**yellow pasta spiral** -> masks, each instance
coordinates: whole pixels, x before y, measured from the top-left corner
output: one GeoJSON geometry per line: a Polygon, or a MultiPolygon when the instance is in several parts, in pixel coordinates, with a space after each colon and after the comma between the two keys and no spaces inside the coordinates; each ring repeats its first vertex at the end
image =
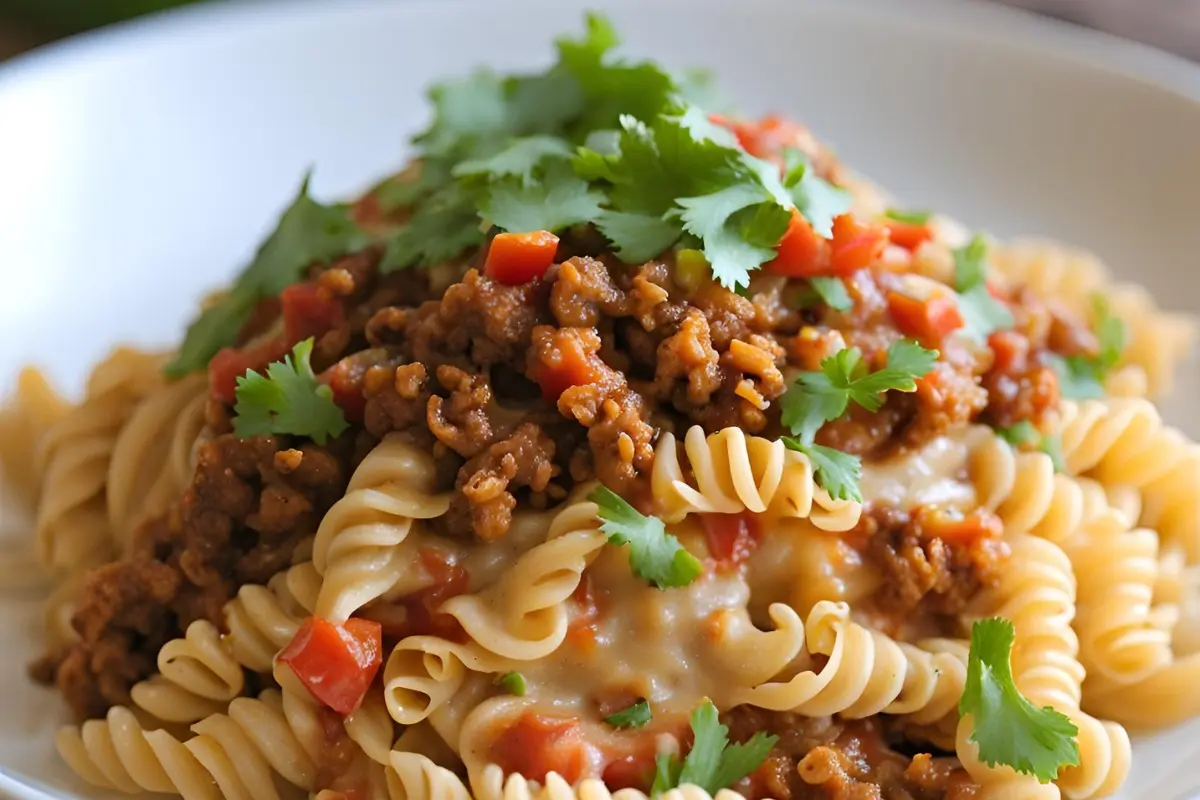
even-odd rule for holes
{"type": "Polygon", "coordinates": [[[323,580],[317,603],[316,615],[340,624],[358,609],[392,589],[413,566],[415,552],[403,546],[416,520],[435,518],[445,513],[449,505],[449,495],[434,495],[436,472],[432,457],[391,434],[375,447],[353,474],[345,496],[332,507],[321,522],[314,542],[313,561],[323,580]]]}
{"type": "Polygon", "coordinates": [[[854,527],[861,514],[861,503],[834,500],[815,482],[812,465],[804,455],[787,449],[781,441],[746,435],[739,428],[727,428],[706,437],[701,426],[692,426],[685,435],[683,447],[691,478],[684,471],[675,437],[668,432],[660,437],[651,474],[652,491],[662,519],[671,524],[692,513],[738,513],[746,510],[780,517],[807,518],[815,526],[826,531],[844,531],[854,527]]]}

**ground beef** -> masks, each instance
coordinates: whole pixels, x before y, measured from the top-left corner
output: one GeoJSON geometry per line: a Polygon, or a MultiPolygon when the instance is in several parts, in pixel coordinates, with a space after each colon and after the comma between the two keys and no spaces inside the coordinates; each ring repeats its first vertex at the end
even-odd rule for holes
{"type": "Polygon", "coordinates": [[[916,626],[915,617],[956,620],[979,590],[995,585],[1002,567],[1009,554],[1009,547],[1002,537],[1003,525],[997,516],[979,509],[964,517],[952,510],[923,507],[909,513],[890,507],[872,507],[865,512],[852,536],[861,538],[868,562],[881,572],[883,580],[872,605],[898,629],[901,621],[916,626]]]}
{"type": "Polygon", "coordinates": [[[769,797],[778,800],[969,800],[978,788],[954,758],[924,753],[909,757],[888,747],[887,735],[880,717],[846,722],[828,717],[807,717],[787,712],[772,712],[748,706],[737,706],[722,716],[733,741],[744,742],[760,730],[780,737],[759,770],[730,787],[751,798],[769,797]]]}
{"type": "Polygon", "coordinates": [[[123,559],[94,571],[85,582],[72,623],[81,638],[63,651],[49,655],[32,668],[35,676],[56,681],[78,719],[103,715],[110,705],[128,703],[130,686],[153,673],[155,657],[163,643],[182,634],[191,621],[204,618],[223,626],[222,607],[244,583],[263,583],[289,564],[295,546],[314,533],[326,510],[343,495],[353,457],[351,436],[324,448],[266,436],[241,441],[227,434],[201,446],[195,478],[179,503],[162,516],[147,522],[136,532],[130,553],[123,559]]]}

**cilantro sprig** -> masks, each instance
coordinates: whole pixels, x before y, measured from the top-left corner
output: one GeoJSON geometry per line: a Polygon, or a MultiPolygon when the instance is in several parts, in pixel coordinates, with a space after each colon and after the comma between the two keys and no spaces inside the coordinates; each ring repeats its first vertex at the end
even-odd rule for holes
{"type": "Polygon", "coordinates": [[[1042,434],[1030,420],[1022,420],[1011,426],[996,428],[996,433],[1007,442],[1015,446],[1029,448],[1044,453],[1049,456],[1056,472],[1066,472],[1065,457],[1062,446],[1061,436],[1057,434],[1051,435],[1042,434]]]}
{"type": "Polygon", "coordinates": [[[1055,780],[1061,767],[1079,765],[1080,755],[1077,741],[1078,729],[1066,716],[1050,707],[1038,708],[1019,692],[1011,670],[1010,655],[1015,638],[1014,625],[1006,619],[992,618],[975,622],[972,631],[966,682],[959,706],[960,714],[974,716],[974,730],[969,738],[979,746],[979,758],[990,766],[1005,764],[1020,773],[1032,775],[1044,783],[1055,780]]]}
{"type": "Polygon", "coordinates": [[[898,222],[916,225],[924,225],[928,223],[932,216],[932,212],[925,210],[906,210],[890,208],[885,211],[885,216],[898,222]]]}
{"type": "Polygon", "coordinates": [[[220,349],[234,344],[238,333],[259,301],[278,294],[301,278],[307,266],[362,248],[369,242],[369,237],[350,217],[348,206],[342,204],[322,205],[308,196],[311,172],[305,175],[296,196],[281,216],[274,230],[259,247],[253,259],[236,280],[230,292],[220,301],[203,312],[189,327],[178,354],[164,369],[169,376],[178,377],[203,368],[220,349]]]}
{"type": "Polygon", "coordinates": [[[958,293],[958,307],[964,321],[964,332],[978,341],[985,341],[992,332],[1013,327],[1015,320],[1008,307],[991,295],[986,282],[987,272],[986,258],[987,242],[981,235],[975,235],[969,243],[954,251],[955,271],[955,288],[958,293]]]}
{"type": "Polygon", "coordinates": [[[630,546],[630,565],[634,574],[661,589],[682,587],[688,585],[702,573],[703,564],[682,546],[676,537],[666,532],[665,524],[656,517],[643,515],[610,489],[601,485],[588,495],[588,500],[597,504],[602,531],[607,534],[609,544],[630,546]]]}
{"type": "Polygon", "coordinates": [[[871,412],[879,411],[887,391],[913,392],[916,388],[916,380],[932,371],[939,355],[937,350],[928,350],[909,340],[899,340],[889,348],[884,368],[869,373],[858,348],[846,348],[823,360],[818,371],[801,373],[793,385],[781,398],[782,424],[792,431],[793,437],[782,437],[786,447],[805,454],[811,460],[817,482],[835,499],[863,500],[858,484],[861,476],[861,462],[858,457],[814,443],[815,435],[823,424],[842,417],[851,401],[871,412]]]}
{"type": "Polygon", "coordinates": [[[746,743],[729,745],[728,728],[719,722],[717,708],[707,699],[692,712],[689,723],[694,737],[692,748],[682,762],[676,755],[665,753],[657,755],[652,794],[656,795],[688,783],[697,786],[712,795],[744,778],[761,765],[779,738],[758,731],[746,743]]]}
{"type": "Polygon", "coordinates": [[[649,702],[645,699],[639,699],[637,702],[619,712],[615,713],[604,718],[605,722],[612,727],[619,728],[644,727],[652,718],[652,712],[649,702]]]}
{"type": "Polygon", "coordinates": [[[1064,397],[1076,399],[1102,398],[1105,394],[1104,382],[1107,376],[1118,363],[1127,344],[1127,332],[1122,320],[1112,314],[1107,297],[1098,293],[1093,299],[1095,322],[1095,331],[1099,344],[1099,350],[1094,356],[1078,355],[1066,357],[1056,354],[1050,354],[1050,363],[1058,375],[1060,391],[1064,397]]]}
{"type": "Polygon", "coordinates": [[[278,434],[307,436],[320,445],[345,431],[348,425],[342,410],[334,403],[332,389],[316,380],[310,361],[314,340],[310,338],[296,344],[291,353],[282,361],[269,364],[264,375],[250,371],[236,380],[233,432],[240,438],[278,434]]]}

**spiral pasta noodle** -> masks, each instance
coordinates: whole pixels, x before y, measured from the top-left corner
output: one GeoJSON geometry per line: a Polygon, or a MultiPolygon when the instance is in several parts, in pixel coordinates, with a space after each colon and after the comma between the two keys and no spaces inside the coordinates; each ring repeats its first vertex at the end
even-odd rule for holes
{"type": "Polygon", "coordinates": [[[28,366],[18,374],[15,390],[0,408],[0,475],[3,479],[3,486],[11,495],[7,502],[31,504],[36,501],[40,492],[42,476],[33,466],[40,440],[51,427],[70,411],[71,406],[59,393],[40,370],[28,366]]]}
{"type": "Polygon", "coordinates": [[[651,474],[651,487],[663,521],[671,523],[693,513],[737,513],[745,510],[785,517],[806,518],[816,527],[829,531],[846,531],[856,524],[861,513],[861,503],[834,500],[816,484],[811,463],[803,454],[787,449],[781,441],[746,435],[738,428],[727,428],[706,437],[702,428],[693,425],[685,436],[683,446],[691,476],[689,481],[680,460],[675,437],[668,432],[660,437],[651,474]]]}
{"type": "Polygon", "coordinates": [[[224,607],[229,632],[223,635],[209,622],[202,620],[192,622],[183,638],[170,641],[161,648],[157,658],[158,674],[131,687],[131,697],[133,704],[161,721],[175,723],[192,723],[224,710],[230,701],[242,694],[245,684],[243,668],[265,674],[270,672],[274,655],[292,639],[312,605],[319,579],[310,563],[296,566],[274,577],[268,587],[247,585],[224,607]]]}
{"type": "Polygon", "coordinates": [[[314,544],[313,561],[323,580],[315,611],[318,616],[336,622],[343,622],[356,610],[390,590],[411,566],[412,553],[402,547],[416,520],[438,517],[446,512],[450,498],[432,494],[436,473],[431,457],[392,434],[375,447],[354,473],[348,486],[346,495],[331,508],[320,524],[314,544]]]}

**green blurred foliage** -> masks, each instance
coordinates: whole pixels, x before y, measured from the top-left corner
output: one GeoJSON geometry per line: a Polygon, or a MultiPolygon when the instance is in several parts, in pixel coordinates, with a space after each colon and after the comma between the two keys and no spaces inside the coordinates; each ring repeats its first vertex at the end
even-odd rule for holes
{"type": "Polygon", "coordinates": [[[0,21],[6,20],[31,27],[51,35],[65,35],[132,18],[144,14],[193,3],[200,0],[0,0],[0,21]]]}

